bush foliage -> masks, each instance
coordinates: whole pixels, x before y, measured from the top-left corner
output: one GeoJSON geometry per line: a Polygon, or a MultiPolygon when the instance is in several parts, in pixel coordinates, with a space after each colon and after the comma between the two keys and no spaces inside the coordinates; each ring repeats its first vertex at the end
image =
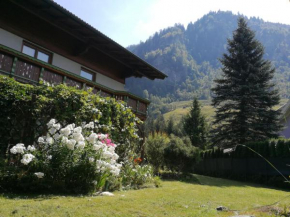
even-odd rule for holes
{"type": "Polygon", "coordinates": [[[109,139],[108,135],[98,133],[98,128],[92,123],[77,127],[73,124],[63,127],[53,119],[48,123],[49,133],[44,137],[39,137],[38,142],[33,145],[26,147],[21,142],[9,149],[9,157],[6,164],[0,175],[1,187],[8,191],[39,192],[91,193],[102,188],[105,184],[108,177],[115,177],[119,175],[122,164],[116,163],[119,157],[115,152],[116,145],[109,139]]]}
{"type": "Polygon", "coordinates": [[[51,86],[43,85],[37,86],[33,86],[26,84],[21,84],[12,79],[5,76],[0,76],[0,124],[0,135],[1,139],[0,144],[0,155],[5,155],[10,145],[21,142],[27,145],[32,144],[36,141],[39,136],[45,135],[47,130],[46,125],[50,119],[54,118],[63,123],[73,123],[80,125],[84,122],[89,122],[93,121],[99,124],[100,132],[109,134],[111,138],[121,144],[117,151],[120,157],[124,157],[127,149],[132,149],[137,140],[137,125],[140,121],[132,112],[130,108],[125,107],[123,103],[111,98],[104,98],[89,91],[79,90],[65,85],[51,86]],[[95,108],[99,112],[93,112],[95,108]]]}
{"type": "Polygon", "coordinates": [[[154,132],[149,135],[145,143],[145,151],[148,162],[154,167],[154,171],[155,173],[159,173],[159,170],[165,166],[164,155],[164,150],[168,145],[170,141],[169,137],[164,133],[160,133],[154,132]]]}
{"type": "MultiPolygon", "coordinates": [[[[144,164],[136,165],[134,160],[139,142],[137,125],[141,122],[124,103],[109,97],[105,98],[91,92],[77,89],[65,85],[51,86],[47,84],[42,84],[38,86],[33,86],[26,84],[21,84],[12,79],[5,76],[0,76],[0,139],[0,191],[17,191],[52,192],[89,193],[97,189],[112,190],[123,188],[136,188],[148,182],[155,182],[152,173],[152,167],[144,164]],[[119,157],[118,163],[122,164],[119,175],[115,176],[101,173],[99,165],[102,158],[102,154],[109,155],[106,151],[96,154],[99,156],[94,156],[94,146],[84,139],[82,144],[71,142],[76,138],[70,138],[56,142],[58,137],[54,138],[48,134],[59,134],[46,125],[53,117],[65,128],[72,125],[85,127],[87,122],[95,127],[89,132],[84,132],[83,138],[87,138],[92,132],[105,135],[116,144],[116,153],[119,157]],[[47,145],[40,145],[39,141],[51,142],[46,138],[51,138],[58,144],[53,148],[49,149],[47,145]],[[24,149],[25,153],[17,153],[15,149],[24,149]],[[36,148],[35,152],[27,152],[32,146],[36,148]],[[50,159],[48,152],[52,152],[50,159]],[[13,146],[20,143],[24,145],[13,146]],[[72,150],[74,144],[76,148],[72,150]]],[[[112,167],[112,160],[108,160],[103,164],[112,167]]],[[[105,139],[98,142],[108,141],[105,139]]]]}
{"type": "Polygon", "coordinates": [[[198,155],[198,148],[192,146],[190,140],[182,140],[181,138],[171,135],[170,137],[170,141],[169,145],[165,148],[164,153],[164,157],[166,166],[172,171],[181,172],[192,172],[194,168],[194,164],[196,163],[198,155]]]}
{"type": "Polygon", "coordinates": [[[180,138],[172,134],[168,136],[164,133],[155,133],[150,134],[145,144],[145,152],[149,163],[153,165],[155,173],[159,173],[161,169],[166,170],[171,170],[172,172],[185,173],[193,171],[194,165],[197,162],[198,158],[199,149],[191,145],[191,141],[188,137],[180,138]]]}

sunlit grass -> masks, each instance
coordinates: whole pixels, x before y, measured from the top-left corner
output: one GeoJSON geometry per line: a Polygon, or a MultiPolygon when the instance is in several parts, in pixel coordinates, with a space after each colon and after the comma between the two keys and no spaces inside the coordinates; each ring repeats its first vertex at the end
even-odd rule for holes
{"type": "MultiPolygon", "coordinates": [[[[269,189],[261,186],[222,179],[206,177],[197,175],[196,177],[200,180],[201,184],[176,181],[162,181],[162,188],[150,188],[139,190],[133,190],[120,192],[116,192],[114,197],[65,196],[41,196],[24,198],[18,195],[8,198],[6,194],[0,197],[0,216],[99,216],[206,216],[231,216],[235,214],[251,214],[257,216],[269,216],[268,214],[249,208],[270,204],[284,197],[290,193],[282,190],[269,189]],[[216,211],[216,206],[223,206],[233,210],[245,210],[238,212],[220,212],[216,211]]],[[[290,202],[289,198],[277,205],[283,207],[284,205],[289,206],[290,202]]]]}
{"type": "MultiPolygon", "coordinates": [[[[182,101],[178,102],[173,102],[169,104],[171,107],[172,109],[173,110],[164,114],[164,117],[166,121],[169,120],[170,117],[172,117],[175,123],[178,123],[184,115],[188,114],[192,105],[192,101],[182,101]]],[[[215,114],[215,110],[211,105],[211,104],[210,100],[200,100],[200,102],[202,106],[202,113],[206,118],[209,122],[213,121],[214,116],[215,114]]],[[[286,103],[287,103],[288,99],[281,99],[279,105],[275,106],[274,109],[275,110],[276,110],[286,103]]]]}
{"type": "MultiPolygon", "coordinates": [[[[172,108],[173,110],[169,112],[164,114],[164,117],[166,121],[169,120],[170,117],[172,117],[175,123],[178,123],[184,115],[188,114],[192,105],[192,101],[181,101],[179,102],[175,102],[168,104],[173,107],[172,108]]],[[[206,117],[208,121],[212,121],[213,119],[214,114],[215,110],[210,104],[210,101],[208,100],[200,100],[200,101],[202,108],[202,114],[206,117]]]]}

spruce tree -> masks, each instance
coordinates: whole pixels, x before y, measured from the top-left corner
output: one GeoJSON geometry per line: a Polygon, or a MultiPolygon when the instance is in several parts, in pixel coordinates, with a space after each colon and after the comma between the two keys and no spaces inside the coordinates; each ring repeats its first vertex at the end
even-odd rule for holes
{"type": "Polygon", "coordinates": [[[193,101],[193,104],[189,113],[184,119],[183,124],[184,130],[189,137],[192,145],[198,147],[204,150],[207,144],[207,134],[208,134],[206,122],[205,118],[201,113],[201,107],[196,97],[193,101]]]}
{"type": "Polygon", "coordinates": [[[233,33],[233,39],[228,40],[228,54],[224,54],[221,60],[222,68],[222,78],[215,80],[217,86],[212,89],[214,94],[212,105],[216,108],[216,112],[214,124],[213,137],[213,144],[222,147],[234,147],[239,144],[243,144],[249,141],[255,141],[264,140],[270,138],[276,138],[281,127],[278,120],[279,116],[279,112],[273,110],[273,106],[277,105],[280,99],[278,92],[271,80],[275,72],[269,61],[263,59],[264,49],[261,43],[255,39],[255,33],[249,29],[244,18],[238,18],[238,27],[233,33]]]}
{"type": "Polygon", "coordinates": [[[175,133],[174,132],[174,123],[172,115],[169,119],[168,123],[167,124],[166,131],[168,135],[175,133]]]}

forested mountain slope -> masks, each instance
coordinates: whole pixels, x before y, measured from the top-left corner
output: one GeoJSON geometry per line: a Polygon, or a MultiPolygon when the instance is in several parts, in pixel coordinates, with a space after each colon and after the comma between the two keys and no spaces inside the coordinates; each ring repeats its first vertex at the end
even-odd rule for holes
{"type": "MultiPolygon", "coordinates": [[[[209,99],[211,95],[210,88],[212,87],[214,78],[218,76],[220,72],[220,64],[218,60],[226,51],[227,39],[232,36],[232,32],[236,29],[238,15],[235,15],[230,12],[211,12],[194,23],[189,23],[186,28],[180,24],[161,30],[144,42],[137,45],[128,46],[129,50],[162,71],[168,75],[168,78],[164,80],[148,81],[150,80],[132,78],[128,79],[126,87],[130,91],[144,96],[144,89],[153,94],[162,97],[166,97],[172,100],[185,100],[192,99],[194,94],[203,99],[209,99]]],[[[256,32],[256,38],[265,46],[265,54],[264,58],[271,60],[277,71],[275,78],[275,82],[279,84],[280,91],[282,98],[289,98],[288,83],[290,80],[290,25],[265,22],[261,19],[255,18],[248,18],[249,27],[256,32]]]]}

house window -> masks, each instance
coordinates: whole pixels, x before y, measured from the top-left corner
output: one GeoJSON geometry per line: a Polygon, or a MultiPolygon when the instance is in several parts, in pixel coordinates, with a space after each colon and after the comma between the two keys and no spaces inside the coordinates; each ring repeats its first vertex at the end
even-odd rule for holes
{"type": "Polygon", "coordinates": [[[81,69],[81,71],[80,76],[89,80],[94,81],[95,81],[95,76],[96,74],[85,69],[81,69]]]}
{"type": "Polygon", "coordinates": [[[51,63],[52,57],[52,53],[50,53],[34,45],[32,45],[24,41],[22,49],[22,53],[26,54],[30,56],[38,59],[45,62],[50,63],[51,63]]]}

